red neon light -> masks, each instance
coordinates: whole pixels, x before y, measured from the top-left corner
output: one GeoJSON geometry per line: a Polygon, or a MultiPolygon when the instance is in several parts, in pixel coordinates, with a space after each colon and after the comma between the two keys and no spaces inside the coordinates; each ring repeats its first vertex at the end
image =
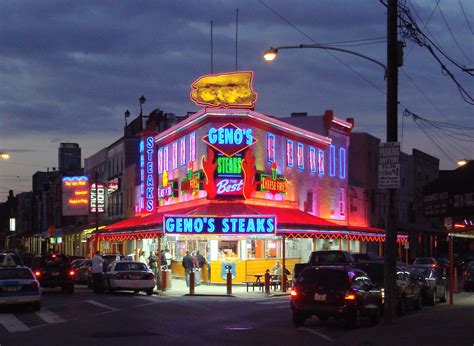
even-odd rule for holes
{"type": "Polygon", "coordinates": [[[201,159],[201,164],[205,177],[204,189],[207,191],[207,197],[210,199],[215,199],[217,192],[215,183],[214,178],[214,173],[217,166],[217,162],[214,162],[215,155],[213,149],[209,147],[207,149],[207,160],[204,154],[201,159]]]}
{"type": "Polygon", "coordinates": [[[244,175],[244,181],[243,194],[245,199],[249,199],[254,191],[255,193],[256,187],[255,176],[256,172],[255,161],[255,157],[252,153],[250,149],[245,152],[244,158],[242,161],[242,168],[244,175]]]}

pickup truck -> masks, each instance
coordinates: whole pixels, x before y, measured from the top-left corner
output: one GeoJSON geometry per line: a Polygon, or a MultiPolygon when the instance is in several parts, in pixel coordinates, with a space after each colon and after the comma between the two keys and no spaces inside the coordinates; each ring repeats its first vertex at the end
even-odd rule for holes
{"type": "Polygon", "coordinates": [[[316,251],[312,252],[307,263],[297,263],[294,268],[293,275],[295,280],[299,274],[304,269],[309,266],[326,265],[349,265],[354,263],[355,261],[349,252],[345,251],[337,250],[325,250],[321,251],[316,251]]]}

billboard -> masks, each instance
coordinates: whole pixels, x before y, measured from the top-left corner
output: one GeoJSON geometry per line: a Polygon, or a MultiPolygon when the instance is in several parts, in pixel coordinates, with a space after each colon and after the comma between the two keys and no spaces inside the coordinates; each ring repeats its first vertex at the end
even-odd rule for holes
{"type": "Polygon", "coordinates": [[[62,177],[62,216],[70,216],[89,215],[89,184],[88,177],[84,176],[73,176],[69,177],[62,177]]]}

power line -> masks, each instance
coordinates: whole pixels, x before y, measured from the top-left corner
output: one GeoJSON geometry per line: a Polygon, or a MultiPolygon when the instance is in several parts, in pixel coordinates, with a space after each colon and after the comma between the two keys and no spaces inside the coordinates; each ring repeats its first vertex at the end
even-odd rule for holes
{"type": "Polygon", "coordinates": [[[474,32],[471,26],[469,21],[462,4],[461,0],[459,0],[459,4],[464,17],[468,27],[472,35],[473,34],[474,36],[474,32]]]}

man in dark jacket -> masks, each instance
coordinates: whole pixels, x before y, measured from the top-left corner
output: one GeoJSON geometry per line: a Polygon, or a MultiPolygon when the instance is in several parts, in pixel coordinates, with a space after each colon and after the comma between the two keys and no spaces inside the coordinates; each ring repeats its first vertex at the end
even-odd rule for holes
{"type": "Polygon", "coordinates": [[[186,255],[183,257],[182,264],[185,270],[185,278],[187,286],[189,287],[189,275],[192,270],[193,272],[194,266],[193,259],[189,252],[190,251],[186,251],[186,255]]]}

